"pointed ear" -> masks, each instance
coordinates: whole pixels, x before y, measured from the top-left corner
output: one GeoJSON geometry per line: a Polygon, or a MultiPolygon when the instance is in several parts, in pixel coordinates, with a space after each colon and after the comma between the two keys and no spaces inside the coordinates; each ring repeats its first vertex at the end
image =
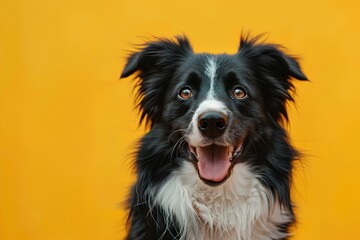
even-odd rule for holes
{"type": "Polygon", "coordinates": [[[125,78],[131,75],[138,70],[140,70],[139,66],[139,62],[141,54],[142,53],[133,53],[128,59],[128,61],[120,77],[121,78],[125,78]]]}
{"type": "Polygon", "coordinates": [[[285,55],[283,55],[283,56],[289,67],[289,75],[299,80],[308,80],[304,73],[302,71],[299,64],[297,59],[296,58],[285,55]]]}
{"type": "Polygon", "coordinates": [[[284,49],[282,46],[274,44],[267,44],[258,40],[264,35],[259,35],[252,38],[248,35],[243,34],[241,37],[239,50],[238,53],[243,55],[247,55],[250,59],[256,59],[258,64],[264,64],[264,68],[274,72],[281,72],[282,74],[287,75],[287,78],[292,77],[298,80],[308,80],[307,78],[301,69],[297,58],[288,55],[284,53],[284,49]]]}
{"type": "Polygon", "coordinates": [[[140,123],[144,120],[152,125],[161,119],[164,98],[168,84],[172,78],[175,71],[180,64],[182,59],[192,52],[192,49],[189,42],[185,36],[177,36],[174,40],[160,39],[143,44],[139,51],[132,54],[129,57],[120,78],[125,78],[137,72],[136,88],[137,92],[136,96],[137,106],[141,112],[140,123]]]}
{"type": "Polygon", "coordinates": [[[151,41],[144,44],[139,48],[139,51],[135,52],[128,57],[127,62],[123,71],[120,78],[124,78],[131,75],[137,71],[141,71],[143,73],[149,70],[154,67],[164,67],[169,63],[165,61],[172,62],[180,57],[187,55],[190,52],[192,52],[192,48],[188,40],[185,36],[176,36],[174,40],[165,39],[157,38],[156,41],[151,41]]]}
{"type": "Polygon", "coordinates": [[[267,110],[272,119],[276,121],[280,121],[283,119],[287,120],[286,101],[293,101],[292,93],[296,89],[293,83],[293,79],[303,80],[307,80],[307,78],[301,69],[297,59],[286,54],[281,46],[273,44],[269,44],[261,42],[258,42],[259,36],[251,39],[247,36],[242,36],[238,54],[241,59],[246,62],[253,74],[255,79],[261,83],[262,90],[262,94],[266,100],[267,110]]]}

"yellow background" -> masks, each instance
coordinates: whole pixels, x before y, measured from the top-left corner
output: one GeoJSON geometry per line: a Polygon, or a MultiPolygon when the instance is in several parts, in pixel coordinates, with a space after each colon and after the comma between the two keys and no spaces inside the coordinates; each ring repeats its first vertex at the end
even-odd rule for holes
{"type": "Polygon", "coordinates": [[[292,107],[290,131],[294,144],[306,154],[295,175],[294,197],[296,201],[299,220],[294,239],[360,239],[360,144],[360,92],[360,29],[360,1],[333,0],[329,1],[268,1],[207,1],[131,0],[76,1],[54,0],[0,0],[0,240],[104,240],[121,239],[124,235],[125,211],[120,207],[134,178],[130,171],[132,151],[136,141],[144,132],[144,127],[137,128],[138,115],[133,109],[133,83],[130,79],[118,80],[132,43],[139,43],[151,35],[167,37],[183,33],[188,35],[196,51],[223,52],[233,53],[237,50],[241,29],[255,33],[267,32],[269,41],[285,45],[290,52],[301,57],[301,64],[312,83],[297,83],[297,105],[292,107]]]}

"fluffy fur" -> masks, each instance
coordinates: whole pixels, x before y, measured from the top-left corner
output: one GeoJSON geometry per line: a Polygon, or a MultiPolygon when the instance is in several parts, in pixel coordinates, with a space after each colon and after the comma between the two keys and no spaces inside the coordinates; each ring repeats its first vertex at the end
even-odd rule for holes
{"type": "Polygon", "coordinates": [[[259,43],[258,39],[243,36],[237,54],[220,54],[194,53],[186,37],[178,37],[173,40],[159,39],[146,43],[130,56],[121,77],[127,77],[137,72],[137,100],[141,115],[141,119],[150,125],[150,131],[141,139],[136,156],[136,166],[137,180],[132,189],[129,201],[129,230],[127,239],[145,240],[154,239],[226,240],[237,239],[286,239],[289,235],[289,228],[295,221],[290,194],[291,176],[293,161],[299,155],[291,145],[283,125],[287,118],[286,103],[293,100],[291,94],[294,89],[292,79],[307,80],[296,59],[284,53],[281,47],[273,44],[259,43]]]}

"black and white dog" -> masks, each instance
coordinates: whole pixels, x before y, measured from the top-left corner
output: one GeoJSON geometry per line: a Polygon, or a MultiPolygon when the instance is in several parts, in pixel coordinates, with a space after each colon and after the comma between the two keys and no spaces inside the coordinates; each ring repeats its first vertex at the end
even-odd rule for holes
{"type": "Polygon", "coordinates": [[[121,78],[137,73],[137,94],[138,106],[141,111],[141,120],[150,124],[150,130],[142,139],[137,150],[136,161],[137,180],[132,189],[129,205],[129,231],[127,239],[142,240],[175,239],[198,240],[213,240],[286,239],[289,235],[289,228],[295,221],[290,194],[291,177],[293,161],[299,155],[291,145],[283,125],[287,120],[286,103],[293,100],[292,93],[294,89],[292,78],[303,80],[307,79],[295,58],[285,54],[278,45],[264,43],[243,35],[238,53],[232,55],[220,54],[194,53],[187,37],[178,37],[173,40],[159,39],[145,43],[140,49],[129,57],[121,78]]]}

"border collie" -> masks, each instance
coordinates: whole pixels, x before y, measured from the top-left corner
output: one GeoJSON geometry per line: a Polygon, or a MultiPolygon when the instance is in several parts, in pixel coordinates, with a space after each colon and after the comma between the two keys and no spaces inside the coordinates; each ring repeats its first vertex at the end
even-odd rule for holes
{"type": "Polygon", "coordinates": [[[136,154],[136,165],[137,180],[132,189],[129,204],[128,232],[127,239],[136,240],[165,240],[169,239],[194,240],[211,240],[288,239],[289,229],[294,223],[295,219],[290,193],[291,177],[293,162],[299,155],[290,143],[284,126],[288,119],[286,104],[293,100],[292,94],[294,90],[293,79],[307,80],[296,59],[286,54],[281,46],[258,41],[258,37],[242,36],[238,52],[234,54],[220,54],[194,53],[186,36],[179,36],[173,39],[156,39],[140,46],[138,50],[130,55],[121,76],[124,78],[136,73],[137,105],[141,114],[140,121],[148,124],[150,130],[140,141],[136,154]]]}

